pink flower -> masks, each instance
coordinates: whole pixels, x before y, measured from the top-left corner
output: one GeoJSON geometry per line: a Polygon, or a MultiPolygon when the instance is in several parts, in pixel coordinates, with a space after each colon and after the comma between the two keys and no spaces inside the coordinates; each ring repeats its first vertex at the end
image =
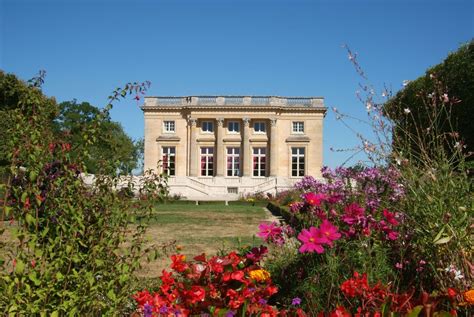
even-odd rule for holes
{"type": "Polygon", "coordinates": [[[394,231],[389,231],[387,234],[388,239],[394,241],[392,240],[396,240],[398,237],[398,232],[394,231]]]}
{"type": "Polygon", "coordinates": [[[326,195],[319,193],[318,194],[312,193],[307,193],[303,195],[303,197],[306,203],[311,206],[320,206],[322,201],[323,201],[326,199],[326,195]]]}
{"type": "Polygon", "coordinates": [[[352,204],[346,206],[344,215],[342,216],[342,220],[346,223],[350,225],[352,225],[359,222],[360,221],[365,218],[364,215],[365,209],[360,206],[356,203],[352,203],[352,204]]]}
{"type": "Polygon", "coordinates": [[[321,235],[327,239],[326,245],[327,244],[332,247],[332,242],[339,239],[342,235],[338,232],[338,228],[330,223],[328,220],[324,220],[320,226],[319,228],[321,235]]]}
{"type": "Polygon", "coordinates": [[[269,224],[265,223],[261,223],[259,226],[259,230],[260,230],[257,234],[257,236],[261,238],[265,241],[272,240],[280,236],[282,232],[282,229],[274,222],[269,224]]]}
{"type": "Polygon", "coordinates": [[[325,249],[321,246],[329,241],[323,237],[318,229],[314,227],[310,227],[309,230],[303,229],[298,236],[298,240],[300,240],[303,244],[299,249],[300,253],[308,252],[310,253],[315,252],[319,254],[323,253],[325,249]]]}

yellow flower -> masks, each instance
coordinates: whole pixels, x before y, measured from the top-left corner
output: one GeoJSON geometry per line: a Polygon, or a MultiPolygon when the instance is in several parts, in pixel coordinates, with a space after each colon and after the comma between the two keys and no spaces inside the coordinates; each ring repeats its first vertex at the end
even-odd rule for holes
{"type": "Polygon", "coordinates": [[[255,280],[259,282],[262,282],[270,278],[270,274],[268,271],[261,269],[257,269],[259,270],[254,270],[249,272],[250,277],[255,280]]]}
{"type": "Polygon", "coordinates": [[[467,302],[467,303],[471,305],[474,304],[474,289],[470,289],[472,290],[469,290],[464,293],[464,297],[467,302]]]}

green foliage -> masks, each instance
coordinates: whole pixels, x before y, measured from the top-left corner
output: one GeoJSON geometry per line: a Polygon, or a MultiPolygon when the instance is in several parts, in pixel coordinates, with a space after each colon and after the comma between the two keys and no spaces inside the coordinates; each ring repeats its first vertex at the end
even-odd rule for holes
{"type": "MultiPolygon", "coordinates": [[[[143,256],[157,253],[154,247],[144,247],[146,225],[134,222],[136,218],[150,215],[156,200],[162,200],[167,193],[166,180],[159,176],[151,174],[143,179],[140,192],[146,200],[125,199],[115,190],[121,179],[99,172],[95,182],[92,186],[85,186],[82,177],[84,152],[74,156],[70,144],[57,140],[51,124],[52,104],[45,102],[38,87],[43,79],[39,77],[29,89],[24,89],[24,98],[30,102],[10,110],[13,125],[8,127],[8,146],[12,151],[7,158],[11,163],[2,206],[2,219],[12,219],[11,235],[15,240],[8,245],[1,245],[0,296],[0,311],[12,316],[51,315],[121,315],[126,313],[131,287],[135,285],[133,272],[138,269],[143,256]]],[[[92,145],[99,140],[100,128],[103,123],[107,123],[108,113],[112,106],[110,102],[104,110],[91,118],[90,124],[82,131],[85,144],[92,145]]],[[[139,84],[129,84],[123,89],[117,89],[111,98],[111,102],[131,91],[143,91],[148,86],[139,84]]],[[[117,162],[111,160],[107,166],[100,166],[105,171],[118,169],[117,162]]]]}
{"type": "Polygon", "coordinates": [[[40,105],[44,107],[45,114],[44,115],[48,125],[52,121],[58,112],[57,104],[53,98],[48,98],[43,95],[40,90],[32,88],[12,74],[7,74],[0,70],[0,169],[4,169],[9,165],[10,161],[7,155],[13,151],[8,142],[10,136],[8,131],[13,128],[20,129],[20,126],[14,126],[15,122],[12,116],[14,110],[20,111],[26,115],[30,113],[34,109],[40,105]]]}
{"type": "MultiPolygon", "coordinates": [[[[466,146],[465,153],[474,151],[474,127],[472,123],[474,119],[474,40],[460,47],[458,51],[451,54],[441,63],[427,70],[425,75],[411,82],[393,98],[384,105],[385,112],[395,123],[394,146],[399,147],[399,141],[404,140],[404,135],[407,130],[413,135],[425,133],[434,119],[429,117],[429,107],[436,106],[443,102],[444,94],[451,99],[450,120],[451,126],[446,125],[440,126],[440,133],[445,133],[455,131],[459,132],[461,138],[466,146]],[[406,116],[405,109],[409,109],[414,119],[410,125],[406,125],[406,116]],[[441,82],[443,86],[442,92],[439,88],[441,82]]],[[[418,148],[418,142],[411,142],[411,152],[419,152],[423,150],[418,148]]],[[[439,121],[446,119],[447,115],[443,113],[439,113],[442,117],[439,121]]]]}
{"type": "Polygon", "coordinates": [[[74,145],[71,156],[75,158],[81,153],[86,153],[87,157],[84,158],[87,172],[95,174],[99,169],[101,164],[103,165],[104,161],[112,160],[117,162],[119,173],[130,174],[133,169],[137,167],[137,163],[140,150],[140,142],[137,147],[132,140],[128,137],[119,123],[110,120],[110,116],[104,117],[98,129],[96,135],[98,139],[92,144],[87,144],[83,137],[83,131],[88,128],[93,122],[95,117],[101,113],[99,109],[86,102],[78,103],[74,100],[73,101],[63,102],[59,104],[60,112],[54,123],[54,127],[59,138],[74,145]]]}
{"type": "Polygon", "coordinates": [[[474,256],[474,249],[472,227],[474,211],[474,197],[473,184],[467,173],[447,164],[443,166],[440,165],[428,171],[419,169],[409,164],[401,168],[405,180],[406,196],[403,202],[403,207],[407,212],[407,216],[403,243],[406,247],[402,251],[402,256],[408,263],[403,267],[405,280],[401,282],[407,286],[415,280],[419,287],[430,290],[451,288],[468,289],[473,281],[471,262],[474,256]],[[422,271],[417,271],[420,261],[428,263],[422,271]],[[463,277],[456,277],[455,271],[459,272],[463,277]],[[452,267],[452,271],[446,270],[452,267]]]}

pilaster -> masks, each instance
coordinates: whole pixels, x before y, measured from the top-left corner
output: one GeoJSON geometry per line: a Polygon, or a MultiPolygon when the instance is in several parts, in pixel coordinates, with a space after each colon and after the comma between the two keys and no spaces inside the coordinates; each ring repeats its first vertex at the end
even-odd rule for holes
{"type": "Polygon", "coordinates": [[[190,171],[189,176],[197,177],[198,175],[198,163],[199,165],[198,156],[197,135],[197,127],[196,129],[197,122],[195,118],[189,118],[188,121],[188,126],[190,126],[190,149],[189,154],[190,152],[190,165],[189,169],[190,171]]]}
{"type": "Polygon", "coordinates": [[[248,118],[244,118],[242,119],[243,123],[243,133],[242,138],[243,142],[242,151],[243,173],[244,178],[245,177],[249,177],[250,176],[250,172],[251,156],[249,143],[250,135],[250,119],[248,118]]]}
{"type": "Polygon", "coordinates": [[[277,125],[277,119],[273,117],[270,121],[271,130],[270,133],[270,176],[278,176],[278,146],[277,125]]]}
{"type": "Polygon", "coordinates": [[[225,160],[225,151],[223,139],[224,137],[224,129],[223,125],[224,119],[222,118],[218,118],[216,119],[217,125],[216,134],[216,150],[215,152],[217,157],[216,158],[216,176],[222,176],[226,175],[226,174],[225,167],[226,169],[225,160]]]}

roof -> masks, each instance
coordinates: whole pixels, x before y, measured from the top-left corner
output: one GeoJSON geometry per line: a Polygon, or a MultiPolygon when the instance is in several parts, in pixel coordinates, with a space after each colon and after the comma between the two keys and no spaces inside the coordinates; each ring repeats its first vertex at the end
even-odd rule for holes
{"type": "Polygon", "coordinates": [[[174,108],[227,107],[255,107],[300,108],[326,110],[323,97],[292,97],[270,96],[151,96],[149,97],[145,97],[145,103],[142,107],[142,110],[153,109],[174,108]]]}

